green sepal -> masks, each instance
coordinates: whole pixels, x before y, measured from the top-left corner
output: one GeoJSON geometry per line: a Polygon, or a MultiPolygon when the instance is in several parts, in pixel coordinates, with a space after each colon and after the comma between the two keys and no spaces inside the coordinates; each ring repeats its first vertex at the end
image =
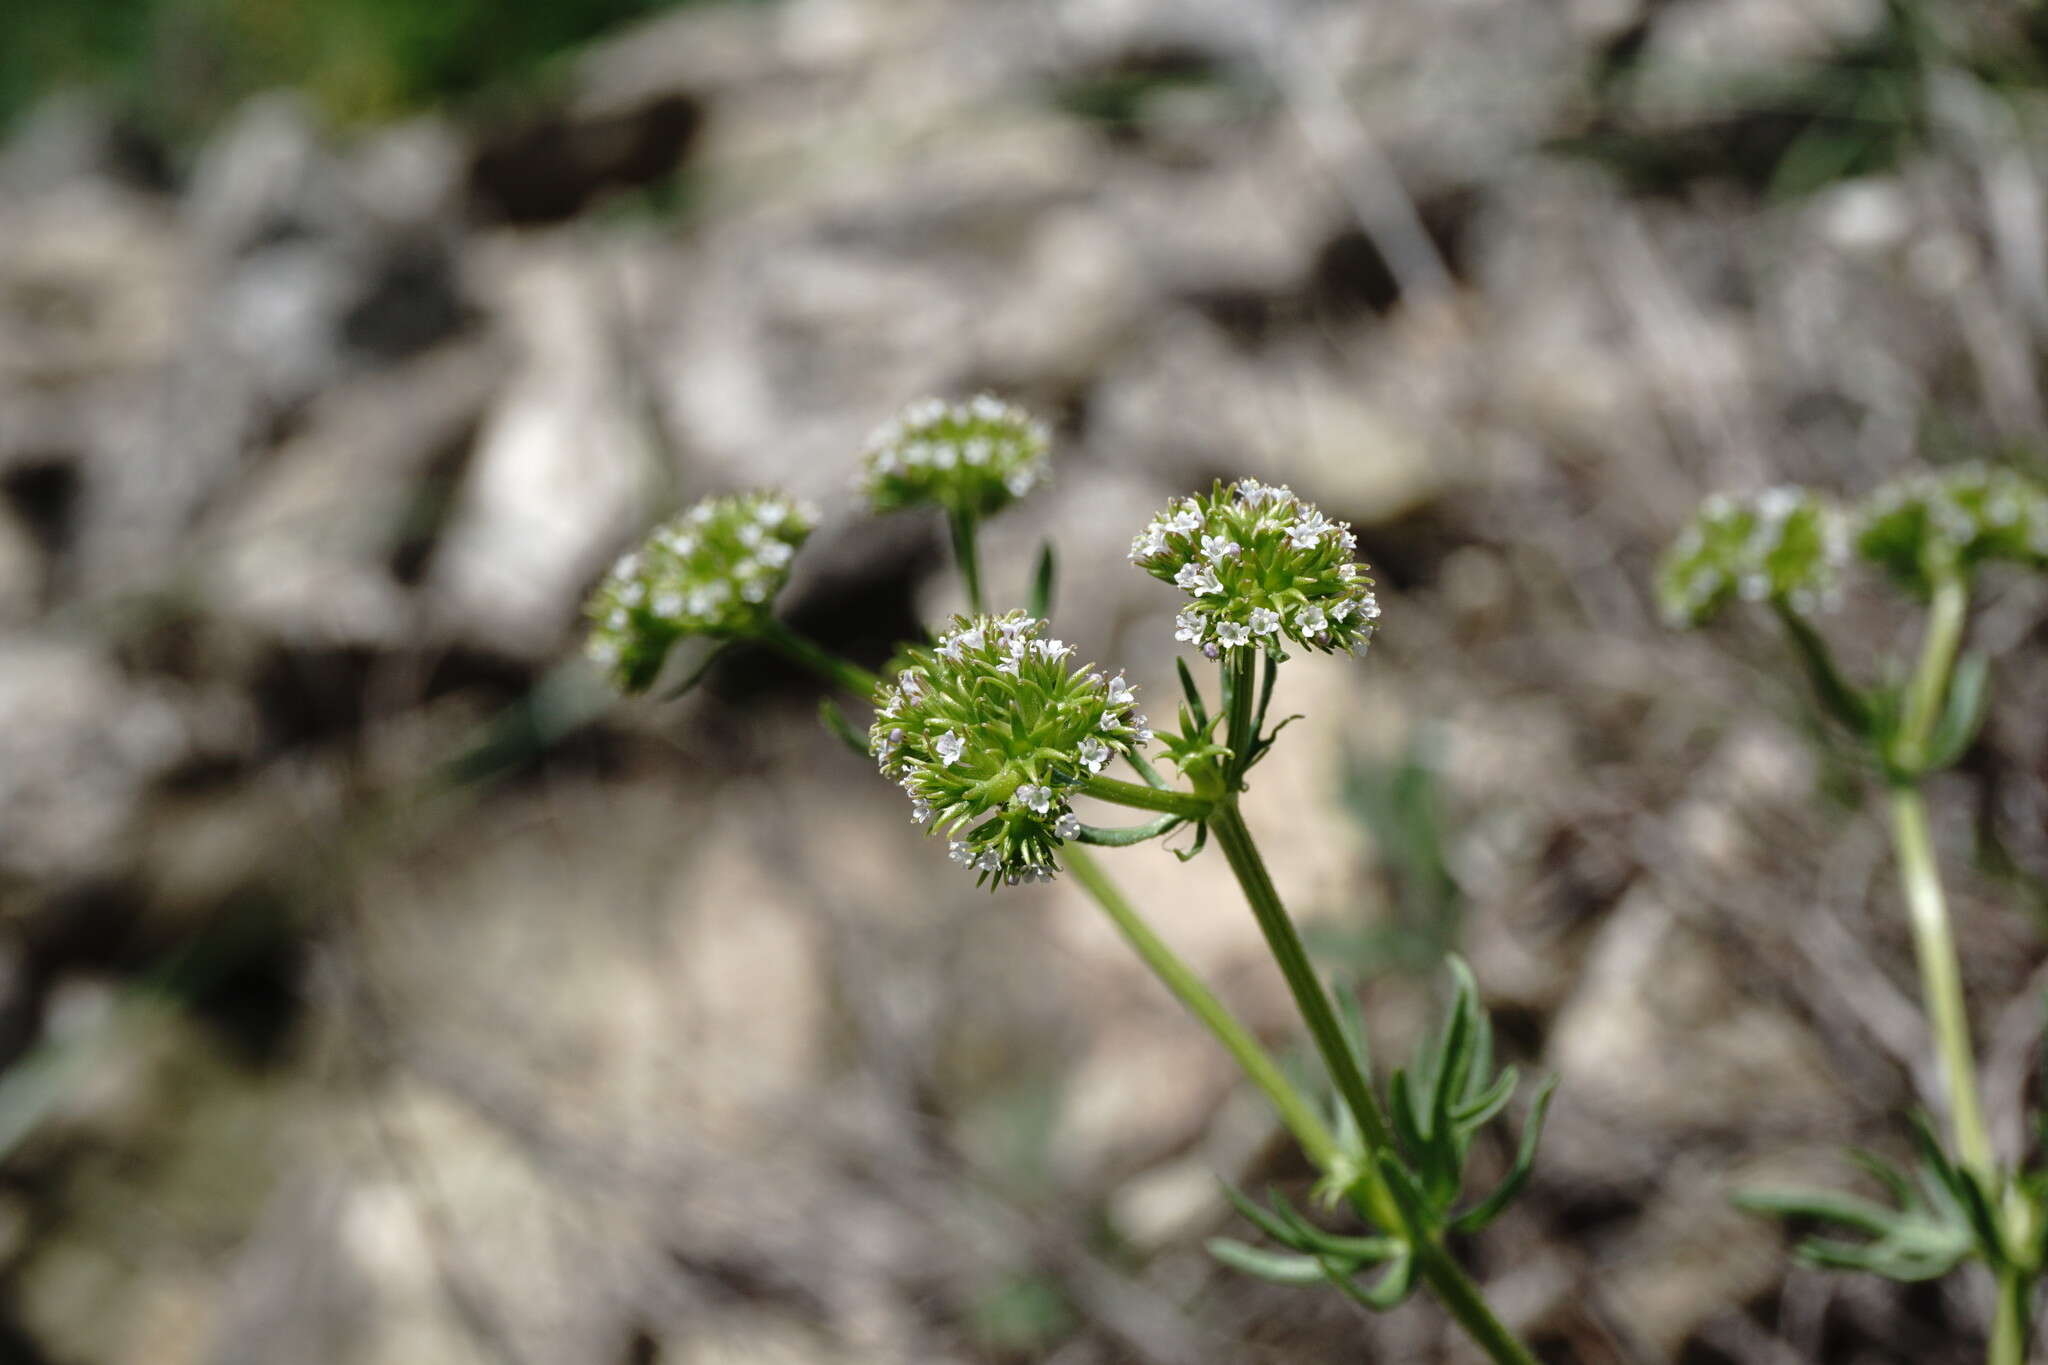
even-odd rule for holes
{"type": "Polygon", "coordinates": [[[856,755],[865,759],[871,757],[867,741],[848,719],[835,700],[827,696],[820,702],[819,712],[821,723],[856,755]]]}
{"type": "Polygon", "coordinates": [[[1029,601],[1029,611],[1032,616],[1042,619],[1050,618],[1056,598],[1057,574],[1056,549],[1049,539],[1042,543],[1034,574],[1029,601]]]}
{"type": "Polygon", "coordinates": [[[1184,822],[1184,818],[1169,814],[1142,825],[1119,827],[1099,827],[1082,823],[1076,840],[1084,844],[1107,847],[1130,847],[1169,833],[1184,822]]]}

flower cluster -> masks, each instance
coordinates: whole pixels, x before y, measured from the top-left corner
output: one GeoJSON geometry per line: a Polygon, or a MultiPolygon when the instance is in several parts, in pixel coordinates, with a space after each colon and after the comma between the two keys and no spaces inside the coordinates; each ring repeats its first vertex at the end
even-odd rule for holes
{"type": "Polygon", "coordinates": [[[1863,507],[1858,551],[1912,589],[1928,591],[1932,572],[1966,571],[1985,560],[2005,560],[2036,569],[2048,569],[2048,489],[2015,471],[1973,463],[1942,472],[1904,479],[1882,487],[1863,507]]]}
{"type": "Polygon", "coordinates": [[[1709,620],[1731,600],[1776,601],[1802,613],[1810,613],[1833,595],[1848,548],[1847,522],[1841,512],[1806,489],[1783,485],[1746,498],[1712,495],[1666,554],[1659,568],[1657,587],[1660,604],[1667,618],[1676,626],[1698,626],[1709,620]]]}
{"type": "Polygon", "coordinates": [[[1353,557],[1356,540],[1347,523],[1332,521],[1284,487],[1270,487],[1248,479],[1171,502],[1133,543],[1129,558],[1155,577],[1178,585],[1195,600],[1177,616],[1176,639],[1199,646],[1208,657],[1249,644],[1277,651],[1283,635],[1312,650],[1365,653],[1380,613],[1371,582],[1353,557]]]}
{"type": "Polygon", "coordinates": [[[958,515],[987,516],[1022,497],[1049,478],[1048,433],[1043,425],[1018,408],[985,394],[953,406],[935,398],[918,401],[874,432],[866,442],[860,488],[877,512],[931,504],[958,515]]]}
{"type": "Polygon", "coordinates": [[[1045,624],[1018,611],[1001,616],[959,617],[933,647],[909,649],[894,682],[881,688],[869,740],[879,768],[909,794],[914,821],[951,837],[952,858],[976,871],[978,883],[1048,881],[1056,869],[1054,850],[1080,829],[1068,801],[1075,788],[1150,737],[1143,716],[1132,714],[1136,695],[1121,674],[1108,678],[1088,667],[1070,665],[1071,646],[1045,634],[1045,624]]]}
{"type": "Polygon", "coordinates": [[[673,645],[689,636],[738,637],[758,632],[774,598],[787,581],[790,563],[816,523],[815,511],[777,493],[745,493],[707,499],[652,532],[642,545],[620,558],[594,592],[586,611],[593,626],[587,650],[625,692],[638,692],[651,684],[673,645]]]}

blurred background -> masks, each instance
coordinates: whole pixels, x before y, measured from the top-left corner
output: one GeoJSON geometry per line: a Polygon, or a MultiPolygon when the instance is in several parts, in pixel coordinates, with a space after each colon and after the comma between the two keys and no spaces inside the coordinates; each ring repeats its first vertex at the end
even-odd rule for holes
{"type": "MultiPolygon", "coordinates": [[[[827,509],[785,602],[797,624],[866,662],[958,602],[935,523],[864,515],[847,490],[862,435],[911,398],[995,390],[1055,424],[1057,483],[985,532],[995,597],[1019,602],[1040,539],[1062,546],[1060,632],[1170,710],[1172,592],[1125,564],[1128,540],[1165,498],[1223,476],[1285,481],[1357,527],[1386,611],[1372,658],[1290,663],[1278,705],[1308,714],[1263,769],[1248,811],[1326,969],[1361,983],[1385,1059],[1429,1018],[1446,950],[1470,956],[1514,1058],[1563,1079],[1534,1187],[1470,1252],[1497,1301],[1551,1362],[1958,1362],[1978,1358],[1983,1285],[1897,1286],[1794,1269],[1781,1228],[1728,1207],[1741,1183],[1851,1180],[1843,1145],[1897,1152],[1928,1081],[1909,950],[1872,792],[1814,718],[1762,622],[1682,638],[1655,621],[1648,568],[1703,492],[1797,479],[1852,498],[1888,476],[1967,457],[2042,467],[2048,16],[2024,0],[961,0],[499,0],[15,0],[0,17],[0,1361],[543,1365],[556,1363],[1464,1361],[1428,1304],[1369,1321],[1330,1296],[1244,1282],[1201,1251],[1231,1220],[1214,1181],[1301,1182],[1261,1107],[1070,885],[979,895],[874,775],[817,727],[815,685],[763,657],[735,656],[684,702],[614,705],[577,660],[579,601],[605,563],[656,519],[705,492],[774,482],[827,509]]],[[[1986,734],[1934,793],[1996,1125],[2016,1149],[2048,980],[2048,592],[1998,579],[1976,630],[2000,661],[1986,734]]],[[[1301,1057],[1284,992],[1216,854],[1183,865],[1152,844],[1107,865],[1273,1045],[1301,1057]]],[[[1861,584],[1829,626],[1859,662],[1911,639],[1916,613],[1861,584]]]]}

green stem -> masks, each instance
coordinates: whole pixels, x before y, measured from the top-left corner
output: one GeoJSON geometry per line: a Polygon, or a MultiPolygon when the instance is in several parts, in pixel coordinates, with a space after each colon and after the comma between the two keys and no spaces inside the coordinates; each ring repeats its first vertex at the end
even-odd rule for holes
{"type": "Polygon", "coordinates": [[[797,634],[780,621],[770,618],[761,628],[757,639],[829,683],[871,701],[881,682],[873,673],[832,654],[813,642],[797,634]]]}
{"type": "Polygon", "coordinates": [[[1256,665],[1260,651],[1248,645],[1229,650],[1221,664],[1224,690],[1227,700],[1226,744],[1231,751],[1225,791],[1233,793],[1239,789],[1250,751],[1253,734],[1253,699],[1256,665]]]}
{"type": "Polygon", "coordinates": [[[1159,789],[1097,774],[1089,777],[1079,788],[1085,794],[1130,807],[1178,816],[1185,819],[1200,821],[1208,818],[1217,804],[1209,798],[1191,793],[1159,789]]]}
{"type": "Polygon", "coordinates": [[[2007,1268],[1999,1273],[1997,1305],[1988,1357],[1988,1365],[2026,1365],[2030,1331],[2032,1282],[2025,1272],[2016,1268],[2007,1268]]]}
{"type": "Polygon", "coordinates": [[[1977,1092],[1974,1059],[1959,963],[1933,851],[1924,797],[1916,786],[1894,787],[1891,796],[1893,835],[1921,975],[1923,996],[1948,1097],[1952,1131],[1960,1162],[1987,1179],[1995,1178],[1995,1164],[1977,1092]]]}
{"type": "Polygon", "coordinates": [[[1538,1365],[1534,1357],[1495,1316],[1480,1291],[1428,1228],[1410,1228],[1371,1160],[1373,1151],[1396,1150],[1388,1121],[1337,1021],[1332,1004],[1315,974],[1295,926],[1279,898],[1263,860],[1232,798],[1218,803],[1209,821],[1344,1101],[1355,1117],[1369,1147],[1362,1192],[1368,1214],[1384,1229],[1411,1240],[1421,1273],[1445,1308],[1498,1365],[1538,1365]]]}
{"type": "Polygon", "coordinates": [[[1540,1365],[1535,1356],[1494,1313],[1479,1287],[1471,1280],[1444,1247],[1431,1241],[1417,1245],[1418,1267],[1438,1299],[1476,1343],[1499,1365],[1540,1365]]]}
{"type": "Polygon", "coordinates": [[[1967,585],[1958,574],[1951,572],[1936,577],[1928,623],[1919,658],[1904,697],[1895,767],[1916,776],[1927,759],[1926,749],[1942,707],[1961,640],[1967,612],[1967,585]]]}
{"type": "Polygon", "coordinates": [[[1257,1085],[1318,1170],[1329,1170],[1338,1158],[1338,1144],[1312,1104],[1292,1085],[1274,1059],[1202,981],[1155,933],[1088,852],[1070,845],[1065,851],[1065,860],[1076,881],[1095,900],[1139,957],[1168,990],[1213,1035],[1252,1082],[1257,1085]]]}
{"type": "Polygon", "coordinates": [[[979,615],[984,613],[976,532],[976,519],[972,513],[954,510],[947,514],[956,563],[964,583],[970,614],[979,615]]]}
{"type": "MultiPolygon", "coordinates": [[[[1371,1151],[1393,1147],[1391,1128],[1337,1019],[1331,1003],[1313,969],[1299,934],[1280,900],[1262,858],[1233,800],[1225,800],[1216,804],[1210,818],[1212,828],[1245,895],[1319,1051],[1323,1054],[1341,1098],[1353,1113],[1371,1151]]],[[[1397,1214],[1388,1227],[1398,1229],[1401,1225],[1397,1214]]]]}

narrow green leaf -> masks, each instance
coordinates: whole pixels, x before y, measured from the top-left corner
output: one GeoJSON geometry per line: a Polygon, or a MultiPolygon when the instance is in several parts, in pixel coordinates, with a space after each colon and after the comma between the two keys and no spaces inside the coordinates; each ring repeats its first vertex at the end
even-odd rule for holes
{"type": "MultiPolygon", "coordinates": [[[[721,642],[707,652],[674,688],[663,694],[659,699],[665,702],[680,699],[701,684],[720,660],[733,648],[736,642],[728,640],[721,642]]],[[[865,754],[865,743],[861,750],[865,754]]]]}
{"type": "Polygon", "coordinates": [[[1191,847],[1185,850],[1176,849],[1172,850],[1177,859],[1182,862],[1190,861],[1205,849],[1207,838],[1207,821],[1197,822],[1195,838],[1191,847]]]}
{"type": "Polygon", "coordinates": [[[1370,1287],[1361,1286],[1340,1267],[1326,1263],[1323,1267],[1329,1282],[1371,1311],[1384,1312],[1396,1307],[1412,1293],[1416,1280],[1414,1257],[1404,1248],[1402,1254],[1391,1263],[1376,1282],[1370,1287]]]}
{"type": "Polygon", "coordinates": [[[1206,727],[1208,720],[1208,714],[1199,688],[1186,664],[1185,660],[1177,656],[1175,661],[1178,674],[1187,702],[1188,707],[1199,725],[1206,727]]]}
{"type": "Polygon", "coordinates": [[[1079,826],[1078,841],[1084,844],[1108,847],[1130,847],[1169,833],[1185,821],[1176,815],[1162,815],[1158,819],[1142,825],[1119,827],[1099,827],[1083,823],[1079,826]]]}
{"type": "Polygon", "coordinates": [[[1310,1256],[1262,1250],[1228,1238],[1210,1238],[1205,1244],[1210,1256],[1232,1269],[1275,1284],[1303,1287],[1321,1285],[1328,1276],[1320,1261],[1310,1256]]]}
{"type": "Polygon", "coordinates": [[[1784,1218],[1806,1218],[1832,1223],[1875,1236],[1883,1236],[1893,1231],[1907,1215],[1852,1195],[1816,1189],[1764,1187],[1737,1191],[1730,1201],[1747,1212],[1784,1218]]]}
{"type": "Polygon", "coordinates": [[[1973,651],[1959,657],[1952,673],[1943,712],[1929,739],[1925,765],[1927,771],[1938,771],[1952,766],[1974,741],[1983,720],[1987,690],[1988,660],[1982,653],[1973,651]]]}
{"type": "Polygon", "coordinates": [[[1299,1250],[1295,1243],[1293,1231],[1284,1220],[1243,1193],[1228,1181],[1220,1181],[1221,1185],[1228,1199],[1240,1214],[1271,1239],[1291,1248],[1299,1250]]]}
{"type": "Polygon", "coordinates": [[[1548,1106],[1557,1085],[1557,1078],[1553,1075],[1542,1082],[1534,1095],[1514,1162],[1506,1176],[1480,1203],[1455,1219],[1452,1225],[1458,1232],[1475,1232],[1492,1222],[1518,1195],[1532,1173],[1548,1106]]]}
{"type": "Polygon", "coordinates": [[[1499,1073],[1493,1085],[1452,1112],[1451,1118],[1455,1127],[1468,1134],[1477,1131],[1499,1114],[1509,1101],[1519,1081],[1518,1069],[1510,1064],[1499,1073]]]}

